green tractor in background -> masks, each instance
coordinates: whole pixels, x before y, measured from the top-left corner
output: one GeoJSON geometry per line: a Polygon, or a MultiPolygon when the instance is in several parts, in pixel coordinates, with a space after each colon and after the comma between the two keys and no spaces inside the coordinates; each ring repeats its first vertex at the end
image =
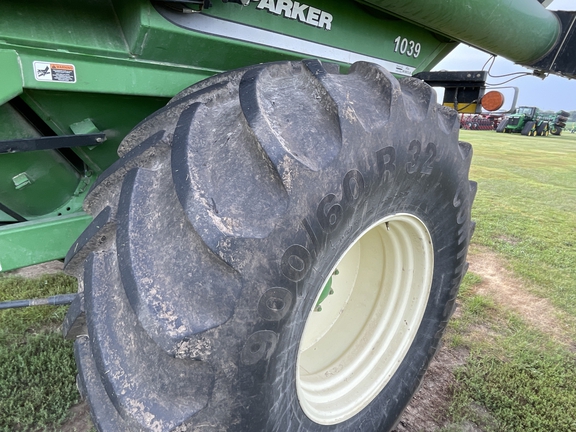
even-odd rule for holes
{"type": "Polygon", "coordinates": [[[570,116],[570,113],[561,110],[553,115],[542,115],[537,107],[531,107],[521,106],[515,110],[514,114],[509,115],[508,117],[501,121],[496,131],[502,133],[518,133],[529,136],[547,136],[550,134],[559,136],[566,126],[566,122],[570,116]]]}
{"type": "Polygon", "coordinates": [[[467,179],[473,149],[458,139],[458,112],[479,112],[487,72],[429,72],[461,41],[535,69],[538,75],[553,73],[575,79],[576,13],[547,11],[538,0],[364,0],[360,1],[224,0],[117,0],[5,1],[0,5],[0,272],[59,258],[80,283],[63,326],[65,336],[74,340],[80,392],[88,399],[96,429],[103,431],[386,431],[392,429],[423,378],[454,309],[458,287],[467,269],[466,256],[474,225],[469,216],[477,185],[467,179]],[[446,87],[443,106],[429,84],[446,87]]]}

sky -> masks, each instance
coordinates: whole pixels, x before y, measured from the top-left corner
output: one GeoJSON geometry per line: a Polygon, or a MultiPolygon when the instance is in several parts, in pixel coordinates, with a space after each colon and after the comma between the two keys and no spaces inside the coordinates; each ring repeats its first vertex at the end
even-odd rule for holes
{"type": "MultiPolygon", "coordinates": [[[[561,109],[568,111],[576,110],[576,81],[552,75],[550,75],[543,80],[534,76],[521,77],[502,86],[514,86],[520,88],[517,106],[536,106],[543,110],[557,111],[561,109]]],[[[469,46],[462,44],[436,66],[433,70],[448,70],[452,71],[463,70],[481,70],[485,63],[490,58],[490,54],[485,53],[469,46]]],[[[494,75],[501,75],[516,72],[533,72],[531,70],[515,64],[501,57],[497,57],[490,73],[494,75]]],[[[553,10],[576,10],[576,0],[556,0],[547,8],[553,10]]],[[[487,83],[500,83],[508,78],[489,78],[487,83]]],[[[504,91],[508,103],[512,98],[512,91],[504,91]]]]}

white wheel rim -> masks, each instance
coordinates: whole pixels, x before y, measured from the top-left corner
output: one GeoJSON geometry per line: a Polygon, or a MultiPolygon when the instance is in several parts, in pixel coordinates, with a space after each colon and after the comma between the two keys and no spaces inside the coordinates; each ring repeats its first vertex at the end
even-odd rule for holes
{"type": "Polygon", "coordinates": [[[309,314],[299,346],[296,386],[300,404],[305,414],[316,423],[326,425],[341,423],[359,413],[377,396],[390,380],[403,360],[417,333],[427,305],[433,274],[433,247],[429,231],[420,219],[410,214],[396,214],[382,219],[361,233],[343,254],[324,282],[309,314]],[[320,305],[322,310],[317,312],[316,304],[331,276],[332,283],[333,294],[325,298],[320,305]],[[338,269],[338,275],[332,275],[338,269]]]}

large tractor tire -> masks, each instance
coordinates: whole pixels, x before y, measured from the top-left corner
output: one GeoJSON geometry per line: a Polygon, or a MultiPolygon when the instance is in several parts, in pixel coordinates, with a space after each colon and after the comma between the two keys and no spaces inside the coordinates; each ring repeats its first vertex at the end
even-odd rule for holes
{"type": "Polygon", "coordinates": [[[550,132],[552,135],[559,136],[561,135],[563,129],[559,127],[554,126],[551,130],[550,132]]]}
{"type": "Polygon", "coordinates": [[[521,132],[521,135],[527,136],[531,135],[533,129],[535,125],[535,122],[533,121],[528,121],[524,126],[521,132]]]}
{"type": "Polygon", "coordinates": [[[536,136],[548,136],[549,134],[549,123],[546,121],[542,121],[538,126],[536,130],[536,136]]]}
{"type": "Polygon", "coordinates": [[[219,75],[184,91],[127,135],[119,150],[121,158],[97,181],[84,206],[96,218],[72,248],[66,260],[68,271],[80,278],[80,298],[68,314],[65,329],[75,340],[81,392],[88,398],[96,428],[106,431],[386,431],[392,428],[418,387],[454,309],[457,290],[467,268],[466,257],[471,231],[470,210],[476,186],[467,179],[472,153],[470,144],[458,142],[458,114],[436,104],[434,90],[415,78],[397,80],[382,67],[357,62],[345,76],[331,66],[314,60],[260,65],[219,75]]]}
{"type": "Polygon", "coordinates": [[[504,118],[506,119],[501,120],[496,129],[496,132],[501,133],[503,133],[508,123],[509,119],[508,118],[504,118]]]}

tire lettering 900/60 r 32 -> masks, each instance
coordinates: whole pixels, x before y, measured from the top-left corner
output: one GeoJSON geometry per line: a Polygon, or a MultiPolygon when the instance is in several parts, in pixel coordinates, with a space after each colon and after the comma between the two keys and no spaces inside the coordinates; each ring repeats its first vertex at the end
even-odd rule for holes
{"type": "MultiPolygon", "coordinates": [[[[318,205],[316,213],[317,221],[324,234],[332,233],[337,227],[342,219],[345,207],[358,201],[365,192],[365,183],[363,175],[358,170],[350,170],[343,179],[343,201],[338,201],[336,195],[331,193],[325,196],[318,205]]],[[[281,267],[282,273],[290,282],[297,283],[305,278],[313,264],[313,254],[305,246],[296,244],[291,246],[285,251],[281,260],[281,267]]],[[[285,288],[273,287],[261,297],[259,311],[262,318],[272,321],[281,320],[290,310],[294,296],[285,288]]],[[[432,171],[432,166],[437,154],[436,144],[432,143],[427,144],[424,156],[422,154],[420,141],[414,140],[409,144],[409,153],[413,154],[413,160],[406,165],[407,172],[411,174],[419,170],[420,174],[429,175],[432,171]]],[[[376,152],[377,170],[383,181],[387,181],[396,169],[396,151],[391,145],[376,152]]],[[[303,224],[313,245],[318,245],[318,235],[312,231],[310,221],[304,220],[303,224]]]]}

